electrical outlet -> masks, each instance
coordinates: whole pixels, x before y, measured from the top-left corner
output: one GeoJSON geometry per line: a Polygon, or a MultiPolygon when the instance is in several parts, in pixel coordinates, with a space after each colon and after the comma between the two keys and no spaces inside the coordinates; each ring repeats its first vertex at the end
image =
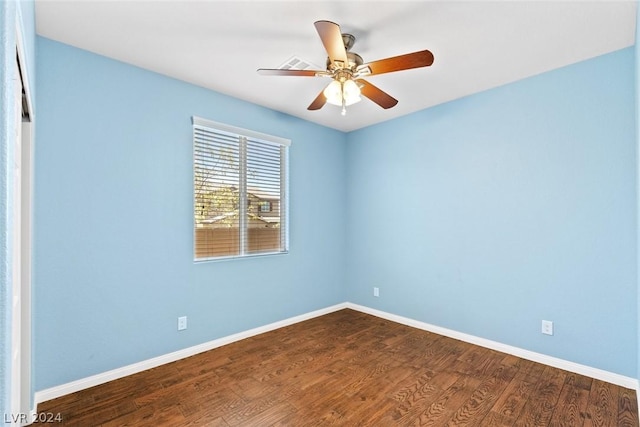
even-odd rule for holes
{"type": "Polygon", "coordinates": [[[373,296],[375,297],[379,297],[379,289],[378,287],[374,287],[373,290],[373,296]]]}
{"type": "Polygon", "coordinates": [[[183,317],[178,317],[178,331],[184,330],[187,329],[187,316],[181,316],[183,317]]]}
{"type": "Polygon", "coordinates": [[[553,322],[551,321],[546,320],[542,320],[542,333],[548,335],[553,335],[553,322]]]}

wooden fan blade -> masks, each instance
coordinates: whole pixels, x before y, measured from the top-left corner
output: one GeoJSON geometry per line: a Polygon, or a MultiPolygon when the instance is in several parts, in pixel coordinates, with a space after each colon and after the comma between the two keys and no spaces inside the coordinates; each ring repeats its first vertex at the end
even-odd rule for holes
{"type": "Polygon", "coordinates": [[[322,108],[325,104],[327,100],[323,92],[325,91],[322,91],[309,106],[307,109],[310,110],[318,110],[322,108]]]}
{"type": "Polygon", "coordinates": [[[358,71],[363,70],[362,75],[374,75],[398,71],[428,66],[432,65],[434,58],[433,54],[428,50],[424,50],[416,52],[389,58],[379,60],[364,64],[358,67],[358,71]],[[364,72],[368,68],[371,73],[364,72]]]}
{"type": "Polygon", "coordinates": [[[368,82],[362,79],[359,79],[355,81],[360,84],[361,88],[361,94],[374,102],[383,108],[388,109],[393,107],[399,102],[397,100],[385,92],[368,82]]]}
{"type": "Polygon", "coordinates": [[[258,69],[257,71],[260,75],[275,76],[302,76],[315,77],[319,73],[324,73],[324,71],[308,70],[302,70],[280,69],[258,69]]]}
{"type": "Polygon", "coordinates": [[[348,67],[348,62],[347,55],[339,25],[330,21],[316,21],[314,24],[332,64],[337,62],[341,63],[342,67],[348,67]]]}

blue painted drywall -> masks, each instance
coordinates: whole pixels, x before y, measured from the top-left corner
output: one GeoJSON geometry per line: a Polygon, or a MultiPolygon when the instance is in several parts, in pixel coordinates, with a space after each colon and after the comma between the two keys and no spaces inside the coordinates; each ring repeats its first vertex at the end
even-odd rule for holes
{"type": "Polygon", "coordinates": [[[345,201],[345,134],[43,38],[38,38],[37,79],[39,103],[38,146],[35,162],[35,340],[37,344],[35,362],[37,390],[41,390],[345,301],[345,220],[341,209],[345,201]],[[229,261],[194,264],[192,249],[192,115],[291,139],[290,158],[290,254],[229,261]],[[177,316],[188,316],[188,330],[177,333],[177,316]]]}
{"type": "Polygon", "coordinates": [[[628,376],[637,377],[638,328],[637,309],[635,101],[634,96],[634,49],[628,48],[348,134],[347,146],[348,184],[348,296],[350,301],[451,329],[628,376]],[[555,336],[541,335],[541,319],[555,321],[555,336]],[[372,297],[372,286],[380,287],[380,298],[372,297]]]}
{"type": "Polygon", "coordinates": [[[38,148],[36,156],[35,297],[36,385],[40,390],[346,300],[628,376],[637,377],[638,327],[637,300],[635,101],[634,96],[634,49],[626,49],[346,135],[222,95],[38,37],[38,148]],[[291,138],[291,251],[290,255],[194,265],[191,259],[191,139],[189,117],[194,115],[291,138]],[[551,338],[540,334],[540,319],[554,320],[557,333],[551,338]],[[189,315],[189,330],[176,332],[176,316],[189,315]],[[380,286],[381,298],[371,297],[371,286],[380,286]],[[347,208],[320,210],[317,206],[347,208]]]}
{"type": "MultiPolygon", "coordinates": [[[[34,87],[35,43],[35,22],[33,1],[0,1],[0,74],[2,81],[0,89],[0,258],[0,409],[4,415],[10,413],[10,396],[8,390],[11,390],[11,334],[12,328],[11,319],[12,281],[12,244],[13,236],[11,227],[13,207],[11,202],[13,198],[13,170],[12,166],[14,160],[15,110],[15,90],[14,81],[18,77],[15,71],[16,45],[18,31],[22,36],[26,58],[26,64],[22,64],[30,82],[30,88],[34,87]]],[[[35,111],[35,102],[32,106],[35,111]]]]}

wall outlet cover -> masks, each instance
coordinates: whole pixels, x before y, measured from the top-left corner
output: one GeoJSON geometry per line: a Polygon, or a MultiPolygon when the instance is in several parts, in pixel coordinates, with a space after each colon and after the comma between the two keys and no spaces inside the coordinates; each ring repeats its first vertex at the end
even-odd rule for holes
{"type": "Polygon", "coordinates": [[[187,317],[185,316],[183,316],[178,318],[178,331],[187,329],[187,317]]]}
{"type": "Polygon", "coordinates": [[[542,333],[548,335],[553,335],[553,322],[551,321],[546,320],[542,320],[542,333]]]}

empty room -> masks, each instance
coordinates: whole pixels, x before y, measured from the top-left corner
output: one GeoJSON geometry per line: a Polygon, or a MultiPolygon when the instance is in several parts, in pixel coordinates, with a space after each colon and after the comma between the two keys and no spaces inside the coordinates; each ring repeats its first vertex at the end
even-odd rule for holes
{"type": "Polygon", "coordinates": [[[638,1],[188,1],[2,0],[0,7],[0,224],[0,397],[4,425],[133,426],[638,426],[638,394],[640,374],[639,279],[640,50],[637,45],[638,1]]]}

